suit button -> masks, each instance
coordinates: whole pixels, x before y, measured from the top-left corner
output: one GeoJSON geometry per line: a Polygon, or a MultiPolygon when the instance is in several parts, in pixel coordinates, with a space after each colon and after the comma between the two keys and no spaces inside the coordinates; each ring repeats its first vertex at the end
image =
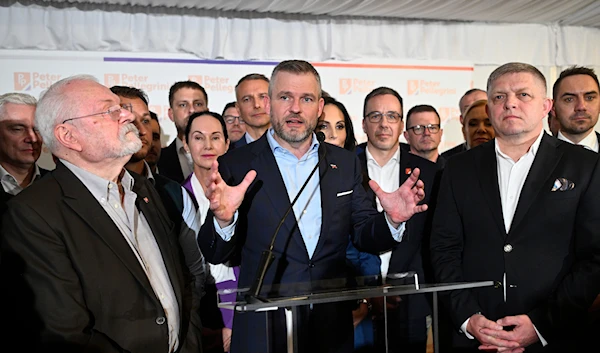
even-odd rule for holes
{"type": "Polygon", "coordinates": [[[162,325],[164,324],[166,320],[165,317],[161,317],[163,316],[156,318],[155,322],[156,322],[157,325],[162,325]]]}
{"type": "Polygon", "coordinates": [[[513,249],[512,245],[508,244],[506,244],[503,249],[504,249],[504,252],[509,253],[513,250],[513,249]]]}
{"type": "Polygon", "coordinates": [[[310,268],[314,268],[315,266],[316,265],[312,262],[309,262],[309,266],[310,268]]]}

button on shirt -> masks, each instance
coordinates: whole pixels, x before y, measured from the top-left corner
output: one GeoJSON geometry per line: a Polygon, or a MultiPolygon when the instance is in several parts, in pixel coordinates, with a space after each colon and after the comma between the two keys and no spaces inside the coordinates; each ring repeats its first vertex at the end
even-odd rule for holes
{"type": "MultiPolygon", "coordinates": [[[[598,153],[600,148],[597,136],[594,130],[592,129],[585,138],[580,141],[577,145],[581,145],[587,149],[595,152],[598,153]]],[[[557,136],[558,139],[569,143],[574,144],[574,143],[567,138],[559,131],[558,135],[557,136]]]]}
{"type": "Polygon", "coordinates": [[[96,175],[78,167],[66,161],[60,161],[77,176],[103,208],[120,231],[132,250],[149,280],[155,295],[159,300],[167,318],[169,337],[169,352],[174,352],[179,346],[178,334],[180,329],[180,320],[178,303],[159,248],[149,225],[143,214],[139,212],[135,204],[137,194],[132,191],[134,180],[128,172],[124,171],[121,181],[124,192],[124,196],[122,204],[118,184],[104,179],[96,175]]]}
{"type": "MultiPolygon", "coordinates": [[[[5,169],[0,165],[0,182],[5,192],[9,194],[14,196],[21,192],[24,188],[20,186],[16,179],[5,169]]],[[[35,167],[34,174],[30,183],[26,187],[30,185],[41,177],[40,171],[38,165],[34,164],[35,167]]]]}
{"type": "Polygon", "coordinates": [[[175,140],[177,152],[182,172],[184,179],[188,177],[193,171],[193,160],[190,153],[185,150],[183,142],[177,137],[175,140]]]}
{"type": "MultiPolygon", "coordinates": [[[[383,191],[388,192],[394,191],[399,188],[400,174],[400,148],[398,148],[396,152],[384,166],[380,166],[372,155],[369,150],[369,146],[367,146],[365,151],[369,178],[373,180],[379,184],[383,191]]],[[[385,281],[388,272],[390,259],[391,259],[391,250],[380,254],[381,263],[380,267],[382,278],[385,281]]],[[[380,213],[383,209],[378,198],[376,197],[377,209],[380,213]]]]}

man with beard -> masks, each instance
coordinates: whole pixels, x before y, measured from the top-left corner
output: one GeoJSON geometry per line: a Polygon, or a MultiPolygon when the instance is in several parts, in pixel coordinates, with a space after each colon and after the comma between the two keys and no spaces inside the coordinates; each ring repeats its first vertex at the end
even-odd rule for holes
{"type": "MultiPolygon", "coordinates": [[[[257,275],[260,255],[267,248],[280,220],[284,219],[273,247],[275,257],[265,276],[261,296],[283,296],[299,294],[306,290],[323,289],[322,285],[337,286],[348,275],[345,254],[350,235],[358,248],[375,253],[390,248],[402,239],[406,221],[416,213],[424,211],[427,207],[418,204],[424,196],[422,181],[418,181],[419,169],[399,188],[390,193],[383,193],[375,181],[370,184],[380,199],[385,212],[379,213],[372,207],[361,184],[360,162],[352,152],[318,141],[313,131],[324,106],[319,75],[312,65],[305,61],[292,60],[279,63],[274,69],[268,91],[271,128],[256,142],[229,152],[213,163],[211,177],[206,195],[210,202],[210,209],[198,239],[203,253],[211,263],[222,263],[241,252],[239,288],[248,287],[257,275]],[[298,191],[316,166],[320,171],[313,175],[303,192],[298,191]],[[284,214],[297,194],[299,199],[285,219],[284,214]],[[298,282],[306,285],[302,290],[297,287],[298,282]]],[[[346,303],[336,303],[300,307],[297,327],[299,352],[353,352],[352,307],[346,303]]],[[[286,325],[283,309],[264,313],[235,313],[231,352],[281,352],[286,350],[286,325]]]]}
{"type": "Polygon", "coordinates": [[[157,174],[158,172],[157,163],[160,158],[161,154],[161,131],[159,122],[157,114],[151,111],[150,112],[150,117],[151,119],[150,124],[152,135],[152,140],[151,145],[145,160],[149,167],[151,172],[157,174]]]}
{"type": "MultiPolygon", "coordinates": [[[[192,281],[175,240],[177,236],[157,193],[148,180],[124,169],[124,165],[142,146],[131,112],[121,107],[119,98],[91,76],[81,75],[63,79],[50,86],[41,97],[36,111],[35,124],[49,149],[57,159],[56,169],[9,201],[3,224],[2,252],[22,259],[27,266],[18,274],[35,294],[33,306],[41,322],[41,338],[36,346],[35,338],[19,342],[21,350],[31,352],[67,351],[112,352],[198,352],[200,348],[199,335],[199,322],[192,299],[192,281]]],[[[16,270],[11,263],[3,262],[2,266],[16,270]]]]}
{"type": "Polygon", "coordinates": [[[266,105],[268,97],[269,79],[261,74],[253,73],[245,76],[240,79],[235,88],[236,96],[236,106],[239,112],[241,120],[245,122],[246,132],[237,142],[233,143],[231,149],[243,146],[260,138],[266,132],[270,125],[270,119],[268,110],[266,105]]]}
{"type": "Polygon", "coordinates": [[[567,69],[562,72],[553,87],[553,94],[554,104],[553,111],[560,125],[560,129],[557,138],[570,143],[582,146],[597,153],[599,149],[600,134],[593,130],[598,120],[600,112],[599,82],[598,78],[593,69],[575,66],[567,69]]]}
{"type": "Polygon", "coordinates": [[[148,107],[148,96],[141,90],[133,87],[119,86],[114,86],[109,89],[120,98],[121,107],[125,108],[133,114],[134,118],[133,122],[138,130],[142,146],[137,152],[133,154],[125,166],[127,170],[145,177],[155,186],[172,222],[174,223],[176,231],[179,235],[179,242],[182,249],[186,263],[195,280],[196,291],[199,298],[202,294],[205,280],[204,261],[197,244],[196,235],[200,228],[200,222],[193,202],[188,193],[177,182],[158,174],[154,175],[145,159],[151,147],[152,142],[151,117],[148,107]]]}
{"type": "Polygon", "coordinates": [[[441,120],[436,109],[429,105],[418,105],[413,107],[408,111],[406,121],[407,126],[404,132],[404,136],[410,146],[410,152],[414,154],[438,164],[442,168],[446,160],[439,155],[438,148],[442,138],[443,130],[441,127],[441,120]]]}
{"type": "Polygon", "coordinates": [[[191,81],[180,81],[172,85],[169,91],[169,101],[170,107],[168,111],[168,116],[175,124],[177,131],[177,136],[170,145],[162,149],[161,153],[161,157],[158,161],[158,167],[159,173],[179,183],[183,182],[185,178],[191,174],[193,170],[193,162],[190,153],[185,150],[183,140],[185,137],[185,130],[189,116],[193,113],[207,111],[208,109],[208,99],[206,91],[202,86],[195,82],[191,81]]]}

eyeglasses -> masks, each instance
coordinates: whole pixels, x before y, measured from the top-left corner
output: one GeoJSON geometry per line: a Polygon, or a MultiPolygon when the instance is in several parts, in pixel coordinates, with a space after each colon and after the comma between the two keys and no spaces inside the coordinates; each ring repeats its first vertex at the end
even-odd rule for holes
{"type": "MultiPolygon", "coordinates": [[[[99,115],[108,115],[114,120],[118,120],[122,114],[123,110],[126,110],[131,112],[132,108],[130,109],[125,107],[119,106],[115,106],[110,108],[106,111],[72,118],[66,119],[62,122],[63,124],[67,122],[68,121],[79,119],[86,118],[99,115]]],[[[131,105],[128,106],[131,107],[131,105]]]]}
{"type": "Polygon", "coordinates": [[[240,125],[246,124],[245,123],[240,116],[238,116],[226,115],[223,118],[227,124],[234,124],[236,119],[237,119],[240,125]]]}
{"type": "Polygon", "coordinates": [[[120,106],[125,109],[132,113],[133,113],[133,108],[131,103],[127,103],[125,104],[121,104],[120,106]]]}
{"type": "Polygon", "coordinates": [[[403,119],[402,115],[396,112],[391,112],[383,113],[375,111],[370,113],[365,116],[365,118],[367,118],[369,122],[374,123],[378,123],[382,120],[383,116],[385,116],[388,122],[391,123],[397,123],[403,119]]]}
{"type": "Polygon", "coordinates": [[[406,130],[410,130],[412,129],[415,135],[420,135],[424,133],[425,129],[426,129],[432,134],[437,134],[440,130],[440,124],[429,124],[427,125],[416,125],[409,128],[406,130]]]}

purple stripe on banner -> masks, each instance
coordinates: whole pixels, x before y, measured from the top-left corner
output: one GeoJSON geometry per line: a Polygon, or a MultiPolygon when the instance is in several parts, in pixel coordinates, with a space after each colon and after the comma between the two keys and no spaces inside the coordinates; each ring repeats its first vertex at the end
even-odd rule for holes
{"type": "Polygon", "coordinates": [[[276,66],[279,62],[257,61],[244,61],[222,60],[215,60],[193,59],[178,59],[156,58],[136,58],[114,57],[104,57],[104,62],[135,62],[158,63],[175,63],[182,64],[180,63],[191,64],[215,64],[238,65],[247,65],[270,66],[276,66]]]}

